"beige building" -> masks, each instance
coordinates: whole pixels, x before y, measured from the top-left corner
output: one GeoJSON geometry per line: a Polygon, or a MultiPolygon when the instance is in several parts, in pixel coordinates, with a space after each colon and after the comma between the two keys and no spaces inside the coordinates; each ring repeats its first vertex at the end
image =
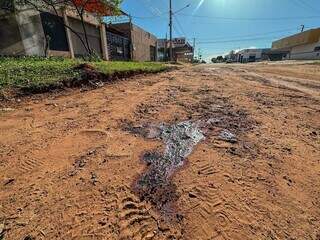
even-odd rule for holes
{"type": "Polygon", "coordinates": [[[300,33],[281,39],[272,43],[272,50],[287,51],[289,52],[286,57],[286,59],[297,60],[315,60],[320,59],[320,28],[316,28],[318,29],[313,29],[300,33]]]}
{"type": "MultiPolygon", "coordinates": [[[[10,10],[10,5],[2,5],[0,8],[0,55],[11,56],[27,55],[28,56],[62,56],[74,58],[74,57],[86,55],[87,51],[81,41],[85,41],[84,31],[78,16],[73,9],[60,9],[58,16],[49,12],[40,12],[30,8],[21,9],[15,12],[10,10]],[[70,28],[64,27],[69,26],[70,28]]],[[[95,53],[104,59],[108,60],[106,29],[100,18],[93,14],[86,12],[84,17],[87,34],[90,47],[95,53]]]]}
{"type": "Polygon", "coordinates": [[[122,32],[125,36],[129,38],[131,42],[131,59],[135,61],[156,61],[157,59],[157,37],[139,27],[129,22],[124,22],[126,23],[111,24],[110,27],[117,30],[117,31],[122,32]]]}

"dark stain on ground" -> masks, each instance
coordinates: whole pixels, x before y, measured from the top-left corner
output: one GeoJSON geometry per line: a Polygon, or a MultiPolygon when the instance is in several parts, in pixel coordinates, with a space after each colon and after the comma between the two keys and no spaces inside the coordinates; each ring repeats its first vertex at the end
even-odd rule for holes
{"type": "Polygon", "coordinates": [[[204,137],[201,128],[203,123],[199,121],[194,122],[188,121],[183,122],[170,125],[163,124],[156,126],[151,124],[137,127],[127,126],[127,130],[135,134],[138,134],[146,138],[153,139],[158,139],[166,143],[163,152],[155,151],[146,152],[142,158],[148,167],[146,171],[140,176],[134,185],[134,189],[142,201],[145,200],[152,203],[161,213],[172,213],[172,204],[178,200],[177,187],[172,181],[172,176],[177,169],[183,166],[186,158],[191,154],[194,148],[204,137]]]}

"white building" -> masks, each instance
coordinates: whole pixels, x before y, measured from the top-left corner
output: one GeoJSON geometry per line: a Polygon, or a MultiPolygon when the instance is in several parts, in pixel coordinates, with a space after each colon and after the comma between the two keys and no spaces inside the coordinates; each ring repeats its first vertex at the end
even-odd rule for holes
{"type": "Polygon", "coordinates": [[[297,60],[316,60],[320,59],[320,28],[316,28],[318,29],[313,29],[300,33],[281,39],[272,43],[272,50],[288,51],[286,59],[297,60]]]}
{"type": "Polygon", "coordinates": [[[237,61],[240,62],[244,63],[251,62],[261,61],[265,59],[265,53],[271,49],[244,49],[236,53],[237,57],[237,61]]]}

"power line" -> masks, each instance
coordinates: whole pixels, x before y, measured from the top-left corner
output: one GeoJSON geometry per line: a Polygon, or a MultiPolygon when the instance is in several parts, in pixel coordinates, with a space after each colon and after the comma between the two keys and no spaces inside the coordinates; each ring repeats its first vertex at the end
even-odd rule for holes
{"type": "Polygon", "coordinates": [[[296,4],[299,5],[304,8],[304,9],[309,11],[311,10],[313,12],[318,12],[316,13],[320,12],[308,3],[303,0],[293,0],[294,3],[298,3],[296,4]]]}
{"type": "MultiPolygon", "coordinates": [[[[284,29],[280,30],[274,31],[262,33],[252,34],[240,35],[228,36],[228,38],[237,38],[248,37],[259,36],[263,36],[276,33],[283,33],[291,31],[297,31],[298,29],[297,27],[295,28],[284,29]]],[[[199,40],[219,40],[227,38],[224,36],[219,36],[221,37],[211,38],[196,38],[199,40]]]]}
{"type": "Polygon", "coordinates": [[[305,16],[291,17],[287,17],[269,18],[241,18],[223,17],[217,17],[211,16],[199,15],[185,14],[181,13],[177,15],[192,17],[195,18],[203,18],[219,20],[223,20],[238,21],[276,21],[289,20],[293,20],[312,19],[316,19],[320,18],[320,15],[316,16],[305,16]]]}
{"type": "Polygon", "coordinates": [[[169,13],[167,12],[162,13],[161,15],[151,16],[132,16],[132,18],[141,19],[154,19],[161,18],[165,15],[169,13]]]}
{"type": "Polygon", "coordinates": [[[183,28],[178,19],[178,16],[177,18],[174,14],[173,16],[176,21],[178,26],[185,37],[187,37],[185,32],[183,28]]]}
{"type": "Polygon", "coordinates": [[[262,37],[258,38],[254,38],[238,39],[227,40],[215,41],[198,42],[196,43],[200,44],[216,44],[225,43],[242,42],[250,41],[263,40],[269,40],[274,39],[281,38],[281,36],[272,36],[274,37],[264,38],[262,37]]]}
{"type": "MultiPolygon", "coordinates": [[[[150,1],[151,0],[141,0],[141,3],[142,1],[144,5],[148,8],[149,12],[154,16],[151,17],[162,17],[160,16],[164,14],[162,12],[159,8],[152,6],[152,5],[150,1]]],[[[144,18],[143,16],[139,18],[144,18]]]]}

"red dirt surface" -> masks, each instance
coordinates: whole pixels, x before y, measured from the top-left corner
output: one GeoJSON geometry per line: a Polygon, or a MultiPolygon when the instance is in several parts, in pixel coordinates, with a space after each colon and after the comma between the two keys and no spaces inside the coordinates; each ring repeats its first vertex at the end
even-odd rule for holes
{"type": "Polygon", "coordinates": [[[320,240],[320,65],[291,64],[203,65],[194,67],[188,66],[175,71],[146,76],[140,76],[92,90],[75,89],[56,94],[36,95],[17,104],[3,107],[0,112],[0,232],[6,240],[23,239],[197,239],[215,240],[274,239],[301,239],[320,240]],[[186,164],[172,175],[167,191],[172,195],[172,207],[164,213],[157,208],[155,204],[134,191],[134,183],[149,167],[141,159],[148,153],[163,152],[164,144],[160,139],[148,138],[129,130],[125,126],[139,127],[148,124],[158,125],[162,123],[173,124],[185,121],[209,120],[211,125],[204,131],[206,139],[198,143],[186,160],[186,164]],[[221,132],[227,130],[237,137],[232,142],[221,138],[221,132]]]}

